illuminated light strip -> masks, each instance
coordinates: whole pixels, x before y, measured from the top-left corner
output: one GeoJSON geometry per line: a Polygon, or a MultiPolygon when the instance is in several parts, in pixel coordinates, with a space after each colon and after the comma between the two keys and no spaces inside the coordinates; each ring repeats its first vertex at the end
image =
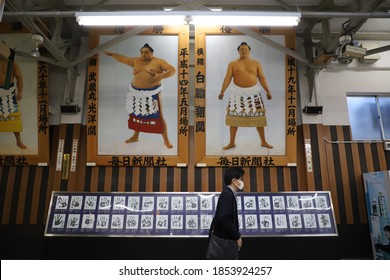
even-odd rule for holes
{"type": "Polygon", "coordinates": [[[301,14],[297,12],[246,12],[242,11],[228,12],[222,11],[218,12],[208,11],[128,11],[124,12],[75,12],[76,19],[79,25],[94,26],[107,26],[146,25],[150,26],[161,25],[182,25],[186,24],[203,25],[219,25],[242,26],[296,26],[299,22],[301,14]]]}

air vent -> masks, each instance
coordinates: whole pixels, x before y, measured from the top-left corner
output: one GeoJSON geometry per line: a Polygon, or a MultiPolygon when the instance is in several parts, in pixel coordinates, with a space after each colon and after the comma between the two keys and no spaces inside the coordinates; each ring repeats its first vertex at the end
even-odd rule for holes
{"type": "Polygon", "coordinates": [[[76,104],[69,104],[65,105],[61,105],[60,108],[62,113],[76,113],[80,112],[80,107],[76,104]]]}
{"type": "Polygon", "coordinates": [[[323,108],[323,106],[306,106],[303,108],[303,112],[306,114],[322,114],[323,108]]]}

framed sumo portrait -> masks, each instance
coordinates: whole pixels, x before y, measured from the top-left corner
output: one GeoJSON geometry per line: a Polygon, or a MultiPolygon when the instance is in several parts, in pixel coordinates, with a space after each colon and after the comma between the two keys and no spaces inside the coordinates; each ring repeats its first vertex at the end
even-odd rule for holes
{"type": "MultiPolygon", "coordinates": [[[[187,165],[188,159],[188,97],[189,37],[188,26],[171,27],[165,26],[154,26],[139,33],[135,33],[120,42],[109,47],[88,59],[88,80],[87,141],[87,165],[124,166],[168,166],[187,165]]],[[[128,32],[132,32],[132,28],[90,30],[90,49],[103,44],[109,44],[119,36],[128,32]]]]}
{"type": "Polygon", "coordinates": [[[15,165],[19,166],[36,165],[45,166],[49,164],[49,140],[48,67],[46,63],[39,62],[34,58],[27,55],[18,55],[24,53],[29,54],[35,45],[31,38],[32,34],[23,29],[21,25],[0,24],[1,59],[0,88],[0,165],[15,165]]]}
{"type": "Polygon", "coordinates": [[[196,27],[195,50],[195,113],[194,127],[195,135],[195,160],[197,166],[296,166],[296,60],[259,39],[255,36],[263,36],[284,48],[295,49],[295,29],[267,28],[246,28],[251,31],[246,34],[228,26],[221,27],[196,27]],[[269,96],[266,92],[268,86],[269,96]],[[260,81],[266,81],[265,85],[260,81]]]}

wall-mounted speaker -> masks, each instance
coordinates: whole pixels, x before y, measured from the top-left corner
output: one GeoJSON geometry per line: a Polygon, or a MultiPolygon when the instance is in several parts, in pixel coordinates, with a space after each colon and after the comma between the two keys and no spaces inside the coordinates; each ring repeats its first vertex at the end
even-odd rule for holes
{"type": "Polygon", "coordinates": [[[62,105],[60,106],[61,110],[61,113],[76,113],[80,112],[80,107],[76,104],[68,104],[66,105],[62,105]]]}
{"type": "Polygon", "coordinates": [[[323,106],[305,106],[303,109],[303,113],[308,114],[322,114],[323,108],[323,106]]]}

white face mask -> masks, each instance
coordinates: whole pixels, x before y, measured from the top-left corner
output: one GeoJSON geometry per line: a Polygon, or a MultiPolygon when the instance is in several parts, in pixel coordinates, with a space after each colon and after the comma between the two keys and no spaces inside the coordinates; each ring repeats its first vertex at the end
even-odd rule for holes
{"type": "Polygon", "coordinates": [[[240,180],[238,180],[239,183],[237,187],[239,190],[243,190],[244,186],[244,182],[240,180]]]}

